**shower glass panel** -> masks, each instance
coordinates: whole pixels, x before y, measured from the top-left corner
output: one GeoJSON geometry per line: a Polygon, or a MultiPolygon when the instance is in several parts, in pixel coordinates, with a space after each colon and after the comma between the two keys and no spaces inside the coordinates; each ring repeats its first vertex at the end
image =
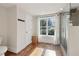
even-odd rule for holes
{"type": "Polygon", "coordinates": [[[61,32],[60,30],[61,34],[61,37],[60,42],[64,49],[65,53],[66,55],[67,53],[67,45],[68,33],[68,26],[69,16],[70,18],[69,13],[61,13],[61,32]]]}

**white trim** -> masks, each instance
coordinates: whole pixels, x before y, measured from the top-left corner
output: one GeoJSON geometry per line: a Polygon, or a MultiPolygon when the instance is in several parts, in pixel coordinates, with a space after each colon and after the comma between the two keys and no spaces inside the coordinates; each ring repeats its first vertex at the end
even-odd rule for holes
{"type": "MultiPolygon", "coordinates": [[[[39,36],[51,36],[51,37],[55,36],[55,34],[53,35],[48,35],[48,17],[42,17],[44,18],[39,17],[38,20],[39,24],[38,22],[39,26],[38,24],[39,29],[38,27],[39,31],[38,29],[39,36]],[[41,35],[40,32],[40,20],[41,20],[44,19],[46,20],[46,35],[41,35]]],[[[49,15],[49,17],[50,17],[50,16],[49,15]]],[[[52,17],[53,17],[53,16],[52,15],[52,17]]]]}

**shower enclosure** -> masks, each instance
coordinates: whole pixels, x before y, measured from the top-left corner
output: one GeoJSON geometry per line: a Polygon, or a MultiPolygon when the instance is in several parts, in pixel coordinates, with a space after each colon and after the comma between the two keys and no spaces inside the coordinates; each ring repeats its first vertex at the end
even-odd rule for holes
{"type": "Polygon", "coordinates": [[[60,14],[60,45],[61,45],[63,49],[64,55],[67,55],[67,46],[68,34],[68,25],[69,17],[70,17],[68,12],[64,12],[60,14]]]}

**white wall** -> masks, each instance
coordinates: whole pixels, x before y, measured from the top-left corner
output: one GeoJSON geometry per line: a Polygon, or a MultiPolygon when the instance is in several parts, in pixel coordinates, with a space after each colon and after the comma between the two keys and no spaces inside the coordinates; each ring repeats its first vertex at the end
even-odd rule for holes
{"type": "Polygon", "coordinates": [[[7,45],[7,17],[6,8],[0,6],[0,37],[2,37],[2,45],[7,45]]]}
{"type": "Polygon", "coordinates": [[[68,46],[68,55],[73,56],[79,56],[79,26],[74,26],[70,25],[69,28],[69,33],[68,46]]]}
{"type": "Polygon", "coordinates": [[[70,14],[71,18],[71,21],[73,22],[69,23],[68,30],[69,28],[68,34],[69,36],[67,37],[69,37],[67,41],[68,51],[68,55],[71,56],[79,56],[79,11],[74,12],[76,13],[72,13],[72,17],[70,14]]]}
{"type": "Polygon", "coordinates": [[[37,16],[33,16],[32,23],[33,28],[31,29],[33,29],[32,32],[32,36],[38,36],[38,17],[37,16]]]}
{"type": "Polygon", "coordinates": [[[17,15],[16,6],[11,7],[7,8],[7,18],[8,24],[7,22],[8,26],[8,32],[7,30],[8,36],[8,43],[7,41],[8,46],[8,50],[12,52],[15,52],[16,54],[17,48],[17,15]]]}
{"type": "Polygon", "coordinates": [[[21,19],[26,21],[24,22],[22,22],[17,20],[17,52],[21,51],[23,49],[32,42],[31,38],[32,40],[32,15],[29,14],[19,6],[23,6],[22,5],[18,5],[17,8],[17,19],[21,19]]]}
{"type": "Polygon", "coordinates": [[[20,51],[32,42],[31,38],[32,40],[32,23],[33,19],[32,21],[32,15],[28,14],[24,9],[17,5],[13,5],[15,6],[7,7],[8,8],[4,7],[1,7],[0,5],[0,36],[4,39],[2,41],[2,45],[7,45],[9,51],[16,53],[18,53],[20,51]],[[22,19],[26,21],[26,22],[23,23],[23,22],[18,21],[18,19],[22,19]]]}
{"type": "Polygon", "coordinates": [[[60,21],[60,16],[56,14],[55,17],[56,24],[55,27],[55,33],[54,44],[60,44],[59,34],[60,32],[59,33],[60,29],[59,31],[60,21]]]}

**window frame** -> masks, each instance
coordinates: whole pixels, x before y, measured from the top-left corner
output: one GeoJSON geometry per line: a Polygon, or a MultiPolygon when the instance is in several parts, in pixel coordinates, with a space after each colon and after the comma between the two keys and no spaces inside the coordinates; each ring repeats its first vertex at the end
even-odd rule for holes
{"type": "MultiPolygon", "coordinates": [[[[46,17],[40,17],[39,20],[39,35],[42,36],[55,36],[55,27],[53,28],[54,30],[54,35],[48,35],[48,26],[49,28],[48,23],[48,18],[51,17],[55,17],[53,16],[50,16],[46,17]],[[40,26],[40,22],[41,20],[45,20],[46,22],[46,35],[41,34],[40,28],[43,26],[40,26]]],[[[56,23],[55,22],[55,24],[56,24],[56,23]]]]}

